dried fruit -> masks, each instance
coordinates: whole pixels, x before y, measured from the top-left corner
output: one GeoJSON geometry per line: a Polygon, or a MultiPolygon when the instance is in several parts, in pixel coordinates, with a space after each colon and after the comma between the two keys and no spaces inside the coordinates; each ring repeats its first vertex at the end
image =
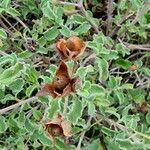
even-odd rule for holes
{"type": "Polygon", "coordinates": [[[59,53],[62,60],[65,60],[70,59],[68,60],[74,59],[72,60],[76,59],[83,54],[86,47],[86,46],[85,42],[78,37],[74,36],[72,37],[71,37],[68,39],[67,40],[61,39],[56,43],[56,47],[59,53]]]}
{"type": "Polygon", "coordinates": [[[53,81],[51,84],[45,84],[41,90],[41,91],[37,93],[37,96],[41,96],[50,95],[54,97],[54,98],[58,97],[65,96],[69,95],[71,92],[75,92],[75,88],[78,82],[79,82],[79,78],[75,77],[76,78],[71,78],[69,75],[67,66],[62,60],[59,66],[53,81]]]}
{"type": "Polygon", "coordinates": [[[57,136],[62,136],[66,138],[71,137],[71,124],[66,120],[59,114],[58,114],[56,118],[51,121],[49,121],[49,122],[45,124],[46,128],[46,131],[48,131],[49,135],[53,138],[57,136]]]}
{"type": "Polygon", "coordinates": [[[132,65],[129,69],[131,71],[135,71],[139,68],[135,65],[132,65]]]}

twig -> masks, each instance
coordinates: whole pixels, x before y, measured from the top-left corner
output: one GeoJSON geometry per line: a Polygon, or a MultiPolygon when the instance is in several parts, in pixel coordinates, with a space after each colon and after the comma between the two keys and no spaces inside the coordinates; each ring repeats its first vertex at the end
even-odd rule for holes
{"type": "Polygon", "coordinates": [[[140,44],[132,44],[125,42],[124,42],[119,38],[117,38],[120,43],[131,50],[137,50],[135,49],[140,50],[148,50],[149,52],[150,48],[150,45],[148,44],[142,44],[144,45],[140,44]]]}
{"type": "Polygon", "coordinates": [[[67,2],[59,1],[59,4],[63,5],[67,5],[79,7],[79,4],[77,3],[73,3],[67,2]]]}
{"type": "MultiPolygon", "coordinates": [[[[83,131],[79,140],[76,150],[80,150],[81,148],[81,144],[83,140],[85,134],[87,130],[83,131]]],[[[90,116],[87,122],[87,129],[90,125],[90,123],[93,117],[91,116],[90,116]]]]}
{"type": "Polygon", "coordinates": [[[150,45],[146,44],[148,45],[144,44],[145,45],[139,44],[139,45],[127,43],[128,42],[123,42],[124,45],[128,48],[132,50],[137,50],[135,49],[142,50],[146,50],[150,51],[150,45]]]}
{"type": "Polygon", "coordinates": [[[112,37],[118,33],[116,32],[120,30],[118,29],[120,29],[122,24],[132,16],[134,15],[134,13],[128,14],[129,13],[125,14],[123,17],[122,15],[122,19],[115,25],[117,25],[112,31],[109,36],[112,37]]]}
{"type": "MultiPolygon", "coordinates": [[[[135,17],[131,23],[131,25],[135,25],[139,20],[142,15],[147,11],[149,10],[147,9],[150,5],[150,3],[145,1],[143,1],[143,3],[139,9],[138,10],[135,17]]],[[[126,27],[123,32],[118,35],[118,37],[122,37],[128,30],[126,27]]]]}
{"type": "Polygon", "coordinates": [[[134,73],[136,75],[137,79],[139,82],[140,86],[143,86],[143,82],[140,78],[136,70],[134,73]]]}
{"type": "Polygon", "coordinates": [[[18,17],[15,17],[16,20],[25,28],[29,29],[25,23],[18,17]]]}
{"type": "Polygon", "coordinates": [[[100,32],[96,24],[95,25],[95,21],[94,23],[93,20],[88,14],[85,9],[83,5],[83,1],[81,0],[79,3],[79,8],[87,20],[93,27],[97,34],[98,33],[100,32]]]}
{"type": "Polygon", "coordinates": [[[8,34],[12,35],[12,31],[4,24],[1,18],[0,19],[0,24],[5,30],[8,34]]]}
{"type": "Polygon", "coordinates": [[[97,33],[99,33],[100,32],[97,26],[93,20],[88,14],[85,9],[83,5],[83,0],[81,0],[77,3],[73,3],[60,1],[59,0],[59,4],[64,5],[69,5],[76,6],[79,10],[80,8],[80,10],[85,17],[88,22],[89,22],[96,32],[97,33]]]}
{"type": "Polygon", "coordinates": [[[122,75],[130,73],[128,72],[130,71],[122,72],[118,72],[120,71],[116,72],[110,72],[110,74],[115,74],[122,75]]]}
{"type": "Polygon", "coordinates": [[[0,55],[5,56],[10,56],[8,54],[3,51],[0,51],[0,55]]]}
{"type": "Polygon", "coordinates": [[[95,58],[96,56],[94,53],[90,55],[86,58],[85,59],[83,62],[83,66],[91,59],[95,58]]]}
{"type": "Polygon", "coordinates": [[[139,8],[133,21],[132,22],[133,25],[137,23],[142,15],[147,11],[148,6],[150,6],[150,3],[148,2],[144,2],[146,3],[142,2],[145,4],[141,5],[141,8],[139,8]]]}
{"type": "MultiPolygon", "coordinates": [[[[135,130],[135,129],[127,127],[121,124],[120,124],[117,122],[111,119],[107,118],[105,118],[105,117],[101,115],[97,115],[98,118],[103,118],[103,120],[104,120],[111,125],[113,125],[120,129],[121,130],[131,135],[134,133],[130,133],[131,131],[144,138],[150,140],[150,136],[144,134],[135,130]]],[[[137,141],[137,137],[135,140],[135,141],[137,141]]],[[[134,140],[133,138],[132,139],[134,140]]]]}
{"type": "Polygon", "coordinates": [[[9,111],[18,107],[24,104],[29,103],[37,99],[37,97],[35,96],[28,99],[24,100],[23,100],[17,103],[2,109],[0,109],[0,114],[4,114],[9,111]]]}
{"type": "Polygon", "coordinates": [[[106,35],[109,35],[111,30],[112,30],[112,20],[113,6],[113,0],[108,0],[107,11],[107,22],[106,31],[106,35]]]}
{"type": "Polygon", "coordinates": [[[2,14],[0,14],[0,18],[1,16],[6,22],[14,31],[18,32],[18,30],[13,26],[11,24],[2,14]]]}

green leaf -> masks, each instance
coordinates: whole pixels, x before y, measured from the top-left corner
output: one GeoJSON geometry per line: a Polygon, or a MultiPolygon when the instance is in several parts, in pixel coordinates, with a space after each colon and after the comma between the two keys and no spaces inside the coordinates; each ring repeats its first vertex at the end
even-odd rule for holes
{"type": "Polygon", "coordinates": [[[75,6],[71,5],[64,5],[63,9],[65,14],[69,14],[75,11],[75,6]]]}
{"type": "Polygon", "coordinates": [[[100,96],[96,97],[96,99],[94,101],[96,105],[97,106],[102,107],[100,106],[107,107],[110,105],[110,101],[109,101],[105,98],[101,96],[100,96]]]}
{"type": "Polygon", "coordinates": [[[136,102],[137,103],[143,102],[143,101],[145,98],[146,92],[144,90],[140,89],[131,89],[133,90],[128,90],[128,95],[131,99],[132,100],[136,102]]]}
{"type": "Polygon", "coordinates": [[[118,77],[110,76],[108,83],[108,86],[112,89],[119,89],[120,88],[121,80],[122,82],[122,77],[116,76],[118,77]]]}
{"type": "Polygon", "coordinates": [[[45,5],[42,6],[42,11],[44,15],[45,16],[50,20],[54,20],[55,19],[55,15],[54,12],[51,7],[49,2],[48,0],[45,4],[45,5]]]}
{"type": "Polygon", "coordinates": [[[100,96],[98,95],[103,96],[105,95],[105,89],[101,86],[97,84],[91,84],[91,87],[89,91],[92,96],[100,96]]]}
{"type": "Polygon", "coordinates": [[[150,110],[146,115],[146,120],[149,125],[150,123],[150,110]]]}
{"type": "Polygon", "coordinates": [[[93,102],[94,101],[90,101],[89,103],[88,101],[88,113],[90,116],[95,114],[96,112],[95,106],[93,102]]]}
{"type": "Polygon", "coordinates": [[[50,107],[48,110],[48,115],[51,120],[56,114],[59,110],[60,108],[60,104],[58,100],[53,100],[49,103],[50,107]]]}
{"type": "Polygon", "coordinates": [[[24,127],[25,122],[26,120],[24,111],[22,111],[19,113],[18,122],[18,123],[21,128],[24,127]]]}
{"type": "Polygon", "coordinates": [[[11,115],[8,121],[9,129],[9,130],[15,132],[13,133],[17,133],[19,128],[19,123],[18,125],[17,119],[16,119],[12,116],[11,115]]]}
{"type": "Polygon", "coordinates": [[[0,133],[4,133],[6,131],[7,127],[7,125],[5,121],[5,117],[1,116],[0,117],[0,133]]]}
{"type": "Polygon", "coordinates": [[[102,127],[101,131],[108,136],[114,136],[115,133],[118,133],[116,132],[115,131],[110,129],[106,127],[102,127]]]}
{"type": "Polygon", "coordinates": [[[120,120],[120,116],[117,112],[117,109],[113,107],[110,107],[106,109],[105,112],[111,115],[113,115],[119,120],[120,120]]]}
{"type": "Polygon", "coordinates": [[[122,59],[120,59],[115,62],[122,68],[128,70],[126,69],[130,69],[129,68],[132,64],[130,61],[122,59]]]}
{"type": "Polygon", "coordinates": [[[32,133],[36,130],[36,128],[35,124],[32,123],[30,119],[26,118],[25,122],[25,126],[27,130],[28,131],[32,133]]]}
{"type": "Polygon", "coordinates": [[[41,47],[42,47],[46,44],[47,40],[44,36],[41,36],[38,40],[38,42],[40,46],[41,47]]]}
{"type": "Polygon", "coordinates": [[[130,142],[132,141],[128,139],[123,139],[117,138],[116,140],[119,144],[121,149],[122,147],[123,149],[126,148],[128,150],[129,149],[130,150],[130,148],[134,145],[130,142]]]}
{"type": "Polygon", "coordinates": [[[9,7],[11,8],[9,8],[5,10],[6,12],[7,13],[14,17],[19,16],[20,16],[20,14],[16,9],[9,7]]]}
{"type": "MultiPolygon", "coordinates": [[[[47,54],[48,53],[48,49],[44,47],[40,46],[40,47],[36,49],[37,53],[43,54],[47,54]]],[[[50,50],[50,49],[49,48],[49,50],[50,50]]]]}
{"type": "Polygon", "coordinates": [[[25,58],[23,59],[28,58],[32,56],[32,52],[25,50],[27,51],[24,51],[18,54],[19,59],[20,58],[25,58]]]}
{"type": "Polygon", "coordinates": [[[141,70],[144,74],[145,75],[149,77],[150,77],[150,69],[148,68],[144,68],[144,66],[141,70]]]}
{"type": "Polygon", "coordinates": [[[4,29],[2,28],[0,28],[0,39],[6,39],[7,37],[7,35],[4,29]]]}
{"type": "Polygon", "coordinates": [[[11,67],[7,69],[3,72],[0,74],[0,83],[6,85],[7,85],[13,82],[13,80],[17,77],[21,75],[21,71],[23,70],[23,65],[18,63],[16,65],[11,67]]]}
{"type": "Polygon", "coordinates": [[[93,141],[88,145],[87,150],[103,150],[103,147],[102,147],[100,142],[99,139],[97,139],[93,141]]]}
{"type": "Polygon", "coordinates": [[[84,80],[88,72],[89,73],[94,71],[94,69],[91,65],[87,65],[89,66],[83,67],[82,66],[78,68],[76,72],[76,76],[78,76],[82,79],[84,80]]]}
{"type": "Polygon", "coordinates": [[[10,89],[12,90],[13,94],[17,94],[23,89],[24,83],[25,83],[23,79],[19,78],[21,79],[17,79],[12,82],[9,86],[10,89]]]}
{"type": "Polygon", "coordinates": [[[4,8],[0,8],[0,13],[2,13],[5,9],[4,8]]]}
{"type": "Polygon", "coordinates": [[[97,58],[96,62],[98,65],[98,67],[99,71],[98,69],[99,73],[99,77],[101,81],[106,81],[108,77],[108,72],[109,74],[108,70],[108,66],[109,68],[108,63],[105,59],[103,59],[97,58]]]}
{"type": "Polygon", "coordinates": [[[38,133],[38,138],[41,143],[46,146],[50,146],[52,144],[51,140],[48,136],[43,133],[39,134],[38,133]]]}
{"type": "Polygon", "coordinates": [[[127,48],[123,45],[119,43],[120,44],[116,44],[116,49],[121,55],[122,53],[123,58],[126,54],[130,54],[129,49],[127,48]]]}
{"type": "Polygon", "coordinates": [[[58,150],[75,150],[75,148],[70,146],[70,145],[65,144],[64,142],[59,139],[56,139],[56,144],[55,145],[58,150]]]}
{"type": "Polygon", "coordinates": [[[37,85],[30,85],[26,90],[26,94],[29,98],[30,97],[32,93],[37,87],[37,85]]]}
{"type": "Polygon", "coordinates": [[[77,99],[74,99],[70,112],[68,116],[69,120],[74,124],[77,124],[78,119],[82,116],[83,106],[82,107],[82,102],[77,99]]]}
{"type": "Polygon", "coordinates": [[[77,23],[77,24],[81,24],[85,22],[86,21],[85,17],[82,16],[78,14],[75,15],[71,17],[73,17],[73,21],[77,23]]]}
{"type": "Polygon", "coordinates": [[[11,0],[3,0],[0,5],[1,5],[1,7],[5,8],[5,9],[9,7],[11,0]]]}
{"type": "Polygon", "coordinates": [[[120,87],[118,88],[121,89],[133,89],[133,84],[127,83],[125,84],[124,84],[120,87]]]}
{"type": "Polygon", "coordinates": [[[114,92],[117,97],[119,101],[120,106],[122,104],[123,104],[125,99],[124,96],[123,92],[120,90],[115,90],[114,92]]]}
{"type": "Polygon", "coordinates": [[[40,120],[42,116],[42,113],[34,108],[32,108],[33,115],[36,120],[40,120]]]}
{"type": "Polygon", "coordinates": [[[55,39],[56,39],[57,35],[58,37],[59,31],[57,28],[58,27],[52,27],[45,32],[44,33],[44,37],[48,40],[46,41],[51,41],[55,39]]]}
{"type": "Polygon", "coordinates": [[[71,33],[70,29],[68,27],[64,26],[62,26],[61,30],[60,28],[60,33],[65,37],[70,37],[71,33]]]}
{"type": "Polygon", "coordinates": [[[5,96],[5,92],[4,91],[0,89],[0,100],[2,100],[5,96]]]}
{"type": "Polygon", "coordinates": [[[39,72],[38,72],[33,68],[29,67],[28,69],[27,67],[26,76],[26,80],[30,83],[34,84],[38,84],[39,72]]]}
{"type": "Polygon", "coordinates": [[[79,35],[83,34],[88,32],[91,27],[91,25],[85,22],[82,24],[73,31],[79,35]]]}

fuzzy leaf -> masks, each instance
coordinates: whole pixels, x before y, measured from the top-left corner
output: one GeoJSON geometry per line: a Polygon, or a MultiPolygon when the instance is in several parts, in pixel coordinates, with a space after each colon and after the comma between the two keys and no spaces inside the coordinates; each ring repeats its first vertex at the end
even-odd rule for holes
{"type": "Polygon", "coordinates": [[[0,39],[6,39],[7,37],[7,35],[4,29],[2,28],[0,28],[0,39]]]}
{"type": "Polygon", "coordinates": [[[0,133],[4,133],[6,131],[7,127],[5,120],[6,119],[2,116],[0,116],[0,133]]]}
{"type": "Polygon", "coordinates": [[[100,80],[105,81],[107,80],[108,76],[108,69],[109,65],[108,67],[108,62],[104,59],[97,58],[96,62],[98,65],[98,69],[100,70],[98,70],[100,75],[99,76],[100,80]]]}
{"type": "Polygon", "coordinates": [[[81,101],[77,100],[79,99],[74,99],[71,110],[68,116],[69,120],[74,124],[77,124],[78,119],[80,118],[82,114],[83,108],[81,101]]]}
{"type": "Polygon", "coordinates": [[[58,37],[59,32],[57,28],[58,27],[52,27],[45,32],[44,33],[44,37],[45,37],[47,41],[51,41],[55,39],[56,39],[57,35],[58,37]]]}
{"type": "Polygon", "coordinates": [[[60,104],[58,100],[52,100],[50,104],[49,103],[50,107],[48,110],[48,115],[51,120],[59,110],[60,108],[60,104]]]}

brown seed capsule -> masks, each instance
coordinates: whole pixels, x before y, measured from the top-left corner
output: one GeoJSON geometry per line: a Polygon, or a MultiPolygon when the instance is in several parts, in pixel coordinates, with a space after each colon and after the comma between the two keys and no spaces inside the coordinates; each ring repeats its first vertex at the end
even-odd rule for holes
{"type": "Polygon", "coordinates": [[[75,77],[76,78],[71,78],[69,75],[68,69],[66,64],[62,61],[61,62],[59,66],[53,81],[51,84],[46,84],[42,87],[41,92],[40,90],[37,94],[37,96],[41,96],[50,95],[54,97],[54,98],[59,97],[67,96],[68,95],[72,92],[75,92],[76,85],[78,84],[79,80],[79,78],[75,77]]]}
{"type": "Polygon", "coordinates": [[[59,53],[62,60],[67,60],[67,59],[71,60],[71,59],[75,60],[76,59],[79,57],[84,53],[86,46],[85,42],[81,39],[78,37],[74,36],[72,37],[71,37],[68,39],[67,40],[61,39],[56,43],[56,47],[59,53]]]}
{"type": "Polygon", "coordinates": [[[135,71],[139,68],[135,65],[132,65],[129,69],[131,71],[135,71]]]}

